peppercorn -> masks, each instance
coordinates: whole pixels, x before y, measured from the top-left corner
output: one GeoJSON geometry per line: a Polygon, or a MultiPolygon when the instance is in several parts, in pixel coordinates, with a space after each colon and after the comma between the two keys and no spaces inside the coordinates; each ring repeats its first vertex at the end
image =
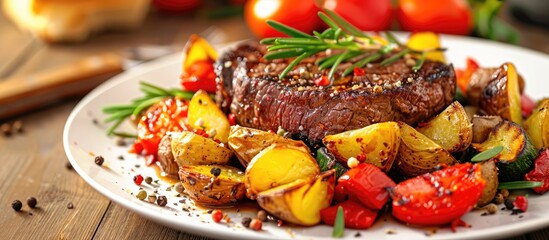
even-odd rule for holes
{"type": "Polygon", "coordinates": [[[151,184],[153,180],[152,177],[148,176],[145,178],[145,182],[148,184],[151,184]]]}
{"type": "Polygon", "coordinates": [[[493,200],[493,201],[495,204],[499,204],[503,203],[505,199],[501,193],[497,193],[493,200]]]}
{"type": "Polygon", "coordinates": [[[183,194],[185,189],[182,184],[183,183],[179,182],[175,184],[174,187],[175,191],[178,193],[183,194]]]}
{"type": "Polygon", "coordinates": [[[216,167],[212,167],[214,168],[211,168],[210,172],[214,177],[218,177],[220,175],[221,171],[221,169],[216,167]]]}
{"type": "Polygon", "coordinates": [[[501,189],[500,192],[503,196],[505,198],[509,197],[509,191],[506,189],[501,189]]]}
{"type": "Polygon", "coordinates": [[[18,200],[14,200],[11,205],[12,205],[12,207],[15,211],[19,212],[21,210],[22,206],[22,202],[18,200]]]}
{"type": "Polygon", "coordinates": [[[140,190],[136,196],[136,198],[138,198],[140,200],[144,200],[147,196],[147,192],[143,190],[140,190]]]}
{"type": "Polygon", "coordinates": [[[267,215],[265,211],[263,210],[259,210],[257,213],[257,218],[263,222],[265,222],[267,219],[267,215]]]}
{"type": "Polygon", "coordinates": [[[157,203],[158,205],[163,207],[167,205],[167,198],[164,196],[158,196],[157,201],[157,203]]]}
{"type": "Polygon", "coordinates": [[[96,165],[101,166],[104,162],[104,158],[101,156],[96,156],[94,160],[95,164],[98,164],[96,165]]]}
{"type": "Polygon", "coordinates": [[[249,228],[250,224],[252,219],[249,217],[246,217],[242,218],[241,222],[244,227],[249,228]]]}
{"type": "Polygon", "coordinates": [[[67,205],[68,210],[69,209],[73,209],[74,207],[73,203],[71,202],[70,201],[67,205]]]}
{"type": "Polygon", "coordinates": [[[136,174],[133,178],[134,183],[139,186],[142,184],[143,178],[139,173],[137,176],[136,174]]]}
{"type": "Polygon", "coordinates": [[[22,122],[19,120],[18,120],[14,122],[12,126],[12,129],[19,133],[22,133],[24,131],[22,122]]]}
{"type": "Polygon", "coordinates": [[[212,220],[217,223],[221,222],[221,221],[223,218],[223,214],[221,210],[215,209],[217,210],[212,211],[212,220]]]}
{"type": "Polygon", "coordinates": [[[67,162],[65,165],[66,169],[69,170],[73,170],[73,166],[72,165],[70,162],[67,162]]]}
{"type": "Polygon", "coordinates": [[[256,218],[255,218],[251,220],[250,224],[250,228],[256,231],[260,231],[262,228],[262,221],[256,218]]]}
{"type": "Polygon", "coordinates": [[[157,199],[156,195],[153,193],[152,194],[147,197],[149,198],[147,198],[149,203],[154,203],[157,199]]]}
{"type": "Polygon", "coordinates": [[[11,126],[7,123],[5,123],[1,125],[0,128],[3,134],[7,137],[11,136],[12,131],[11,126]]]}
{"type": "Polygon", "coordinates": [[[495,214],[497,212],[498,208],[496,205],[497,204],[491,203],[486,206],[485,207],[486,211],[490,214],[495,214]]]}
{"type": "Polygon", "coordinates": [[[504,203],[507,209],[508,210],[512,210],[514,207],[514,200],[512,199],[506,198],[508,199],[505,199],[504,203]]]}
{"type": "Polygon", "coordinates": [[[513,205],[521,211],[524,212],[526,212],[528,207],[528,199],[524,196],[517,196],[513,204],[513,205]]]}
{"type": "Polygon", "coordinates": [[[34,197],[29,197],[26,199],[27,205],[31,208],[35,208],[37,204],[37,199],[34,197]]]}

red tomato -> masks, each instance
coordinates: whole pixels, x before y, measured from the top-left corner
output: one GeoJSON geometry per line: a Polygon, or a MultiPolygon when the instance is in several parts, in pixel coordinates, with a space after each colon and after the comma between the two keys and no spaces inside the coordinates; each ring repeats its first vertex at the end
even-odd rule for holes
{"type": "Polygon", "coordinates": [[[422,31],[431,31],[439,33],[443,33],[464,35],[469,34],[472,29],[474,22],[473,16],[470,8],[466,0],[448,0],[444,1],[438,0],[399,0],[397,10],[397,18],[402,29],[415,32],[422,31]]]}
{"type": "Polygon", "coordinates": [[[188,70],[181,76],[181,84],[185,90],[193,91],[197,91],[202,89],[210,93],[216,93],[216,81],[215,83],[216,76],[213,65],[213,61],[198,61],[192,64],[188,70]]]}
{"type": "Polygon", "coordinates": [[[481,166],[476,164],[466,163],[449,167],[444,169],[406,180],[398,184],[394,189],[393,194],[392,215],[401,221],[412,224],[427,225],[441,225],[450,223],[458,219],[472,209],[480,197],[486,183],[481,174],[481,166]]]}
{"type": "Polygon", "coordinates": [[[181,12],[191,10],[199,6],[202,2],[202,0],[154,0],[153,3],[156,8],[162,10],[172,12],[181,12]]]}
{"type": "Polygon", "coordinates": [[[306,33],[310,33],[320,25],[320,20],[317,15],[319,9],[315,4],[315,0],[301,0],[297,1],[285,0],[250,0],[246,2],[244,9],[244,14],[245,20],[248,26],[253,33],[260,38],[273,37],[283,37],[285,35],[270,27],[265,21],[269,19],[277,21],[302,31],[306,33]]]}
{"type": "Polygon", "coordinates": [[[344,216],[345,228],[362,229],[366,229],[370,227],[374,222],[377,216],[377,212],[369,209],[363,206],[359,203],[352,201],[346,201],[324,209],[320,211],[321,218],[323,222],[329,225],[334,225],[335,219],[337,215],[337,211],[339,206],[343,207],[344,216]]]}
{"type": "MultiPolygon", "coordinates": [[[[137,139],[134,144],[133,148],[136,153],[147,155],[156,155],[158,151],[158,146],[163,136],[170,131],[178,131],[187,130],[186,122],[188,103],[186,100],[175,98],[168,98],[151,106],[141,118],[137,126],[138,130],[137,139]]],[[[154,162],[150,162],[151,165],[154,162]]]]}
{"type": "Polygon", "coordinates": [[[335,12],[355,26],[364,31],[377,31],[389,29],[392,19],[392,9],[391,0],[325,0],[322,5],[325,8],[335,12]]]}
{"type": "Polygon", "coordinates": [[[348,193],[350,199],[356,199],[370,209],[375,210],[381,209],[389,199],[389,195],[386,188],[393,188],[396,184],[388,176],[377,167],[371,164],[363,163],[349,170],[338,179],[338,184],[336,188],[336,192],[339,191],[338,187],[348,193]]]}

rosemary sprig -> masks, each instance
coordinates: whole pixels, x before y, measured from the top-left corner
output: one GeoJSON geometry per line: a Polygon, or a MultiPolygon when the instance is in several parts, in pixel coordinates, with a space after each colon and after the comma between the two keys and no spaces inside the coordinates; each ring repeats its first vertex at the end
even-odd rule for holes
{"type": "Polygon", "coordinates": [[[274,29],[289,36],[288,38],[266,38],[260,41],[262,44],[266,44],[268,52],[264,58],[268,60],[288,58],[294,58],[282,72],[279,76],[280,79],[284,78],[295,66],[305,59],[325,50],[337,50],[336,54],[318,59],[315,64],[321,69],[330,69],[328,77],[333,85],[336,69],[343,63],[350,62],[354,62],[351,66],[345,69],[342,75],[343,77],[353,72],[354,68],[362,68],[367,64],[380,59],[388,55],[391,55],[380,63],[386,65],[391,64],[409,54],[417,54],[421,56],[413,67],[413,70],[417,72],[422,67],[426,57],[426,52],[435,51],[444,51],[444,48],[431,49],[423,51],[412,50],[402,43],[390,32],[385,33],[386,39],[379,37],[372,37],[362,31],[347,21],[336,13],[328,9],[324,9],[324,12],[319,12],[318,16],[330,27],[321,33],[316,31],[311,35],[275,21],[269,20],[266,22],[274,29]]]}
{"type": "Polygon", "coordinates": [[[145,82],[140,82],[140,89],[145,95],[139,98],[133,99],[130,104],[120,105],[112,105],[104,107],[102,110],[105,114],[110,115],[103,121],[107,123],[114,122],[107,130],[107,135],[115,135],[127,137],[132,137],[135,135],[124,133],[116,132],[116,130],[123,122],[123,121],[132,116],[138,116],[143,111],[154,104],[166,98],[173,97],[178,97],[189,100],[193,97],[194,92],[181,90],[176,88],[172,89],[167,89],[145,82]]]}

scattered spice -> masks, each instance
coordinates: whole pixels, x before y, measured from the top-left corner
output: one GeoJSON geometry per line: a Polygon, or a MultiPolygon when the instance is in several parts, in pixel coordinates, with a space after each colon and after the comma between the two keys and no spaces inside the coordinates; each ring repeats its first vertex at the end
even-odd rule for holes
{"type": "Polygon", "coordinates": [[[154,203],[157,199],[156,195],[153,193],[149,195],[148,198],[148,202],[150,203],[154,203]]]}
{"type": "Polygon", "coordinates": [[[16,131],[14,132],[22,133],[24,131],[22,121],[18,120],[14,122],[12,126],[12,130],[16,131]]]}
{"type": "Polygon", "coordinates": [[[262,221],[256,218],[255,218],[251,220],[249,227],[254,230],[257,231],[261,231],[262,229],[262,221]]]}
{"type": "Polygon", "coordinates": [[[212,216],[212,220],[217,223],[221,222],[222,218],[223,218],[223,214],[221,210],[215,209],[217,210],[213,210],[211,214],[212,216]]]}
{"type": "Polygon", "coordinates": [[[136,196],[136,198],[138,198],[140,200],[144,200],[147,196],[147,192],[143,190],[140,190],[136,196]]]}
{"type": "Polygon", "coordinates": [[[152,177],[148,176],[145,178],[145,182],[148,184],[151,184],[153,180],[152,177]]]}
{"type": "Polygon", "coordinates": [[[517,196],[515,200],[513,204],[513,205],[521,211],[524,212],[526,212],[528,207],[528,201],[527,197],[523,196],[517,196]]]}
{"type": "Polygon", "coordinates": [[[263,210],[259,210],[257,213],[257,217],[260,221],[265,222],[267,219],[267,213],[263,210]]]}
{"type": "Polygon", "coordinates": [[[117,159],[122,160],[124,160],[124,156],[123,155],[119,155],[117,158],[117,159]]]}
{"type": "Polygon", "coordinates": [[[14,200],[11,205],[14,210],[18,212],[21,211],[22,207],[23,206],[21,201],[19,200],[14,200]]]}
{"type": "Polygon", "coordinates": [[[118,146],[126,146],[126,143],[125,138],[119,137],[117,137],[115,141],[115,144],[118,146]]]}
{"type": "Polygon", "coordinates": [[[157,201],[157,203],[158,205],[163,207],[167,205],[167,198],[164,196],[158,196],[157,201]]]}
{"type": "Polygon", "coordinates": [[[485,207],[486,210],[488,214],[495,214],[498,210],[498,208],[496,204],[492,203],[491,203],[486,206],[485,207]]]}
{"type": "Polygon", "coordinates": [[[181,194],[183,194],[185,189],[184,188],[181,182],[179,182],[175,184],[174,187],[175,191],[181,194]]]}
{"type": "Polygon", "coordinates": [[[136,174],[133,178],[134,183],[139,186],[141,185],[144,179],[143,178],[139,173],[137,176],[136,174]]]}
{"type": "Polygon", "coordinates": [[[504,198],[505,198],[509,197],[509,193],[508,189],[501,189],[500,192],[504,198]]]}
{"type": "Polygon", "coordinates": [[[250,224],[252,219],[249,217],[246,217],[242,218],[241,222],[244,227],[249,228],[250,224]]]}
{"type": "Polygon", "coordinates": [[[66,162],[65,167],[67,170],[73,170],[73,167],[71,163],[70,162],[66,162]]]}
{"type": "Polygon", "coordinates": [[[494,203],[496,204],[500,204],[504,202],[505,200],[504,196],[500,193],[497,193],[493,200],[494,203]]]}
{"type": "Polygon", "coordinates": [[[69,209],[73,209],[74,207],[73,203],[71,202],[70,201],[67,205],[68,210],[69,209]]]}
{"type": "Polygon", "coordinates": [[[102,166],[104,162],[104,158],[101,156],[96,156],[94,160],[95,164],[99,165],[97,166],[102,166]]]}
{"type": "Polygon", "coordinates": [[[26,199],[27,205],[31,208],[35,208],[37,204],[37,199],[34,197],[29,197],[26,199]]]}
{"type": "Polygon", "coordinates": [[[508,210],[512,210],[514,207],[514,203],[513,199],[508,199],[510,198],[506,199],[505,199],[504,203],[507,209],[508,210]]]}
{"type": "Polygon", "coordinates": [[[214,177],[218,177],[221,173],[221,169],[217,167],[212,167],[214,168],[211,168],[210,172],[214,177]]]}
{"type": "Polygon", "coordinates": [[[356,232],[358,233],[355,233],[354,237],[357,238],[361,237],[361,233],[360,232],[356,232]]]}
{"type": "Polygon", "coordinates": [[[396,231],[392,229],[386,229],[385,233],[389,235],[397,234],[396,233],[396,231]]]}
{"type": "Polygon", "coordinates": [[[0,129],[4,135],[4,136],[8,137],[11,136],[12,132],[11,126],[7,123],[5,123],[0,126],[0,129]]]}

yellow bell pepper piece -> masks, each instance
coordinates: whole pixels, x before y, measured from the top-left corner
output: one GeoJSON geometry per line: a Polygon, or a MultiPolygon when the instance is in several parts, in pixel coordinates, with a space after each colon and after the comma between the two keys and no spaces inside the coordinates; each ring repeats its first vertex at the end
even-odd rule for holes
{"type": "Polygon", "coordinates": [[[204,61],[209,60],[214,61],[217,59],[218,55],[217,51],[203,38],[195,34],[192,34],[187,43],[185,48],[187,53],[184,55],[183,66],[182,71],[186,72],[192,65],[198,61],[204,61]]]}
{"type": "MultiPolygon", "coordinates": [[[[440,40],[439,36],[432,32],[419,32],[411,35],[406,44],[410,49],[420,51],[435,49],[441,47],[440,40]]],[[[443,62],[445,63],[446,61],[445,57],[442,51],[433,51],[426,54],[426,59],[443,62]]]]}

